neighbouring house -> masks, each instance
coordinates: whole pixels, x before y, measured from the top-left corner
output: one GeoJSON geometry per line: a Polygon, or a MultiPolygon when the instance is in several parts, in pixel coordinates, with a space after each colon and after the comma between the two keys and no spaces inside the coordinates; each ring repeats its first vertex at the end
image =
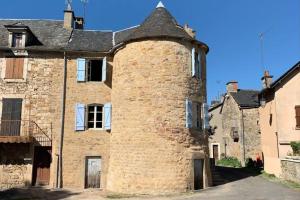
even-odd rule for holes
{"type": "Polygon", "coordinates": [[[53,187],[100,188],[110,192],[125,193],[139,193],[180,192],[205,188],[211,185],[208,150],[208,117],[206,99],[206,56],[209,47],[195,38],[195,32],[187,26],[181,27],[160,2],[152,13],[139,25],[118,31],[92,31],[84,29],[84,18],[75,16],[70,4],[64,12],[64,20],[0,20],[0,114],[1,118],[0,129],[0,189],[31,185],[49,185],[53,187]]]}
{"type": "Polygon", "coordinates": [[[225,157],[236,157],[240,161],[242,165],[245,165],[246,159],[250,158],[254,160],[261,156],[260,134],[259,127],[259,115],[258,111],[259,103],[258,96],[259,92],[254,90],[250,90],[238,89],[238,82],[232,81],[227,83],[227,92],[223,96],[220,102],[218,102],[212,105],[209,110],[210,120],[210,124],[212,128],[213,136],[212,134],[209,138],[210,157],[216,160],[225,157]]]}
{"type": "Polygon", "coordinates": [[[260,119],[261,139],[262,149],[264,160],[264,169],[267,173],[274,174],[279,177],[282,177],[293,181],[300,182],[300,160],[293,159],[293,157],[286,157],[292,155],[292,150],[290,145],[291,141],[300,141],[300,61],[291,68],[276,80],[277,81],[272,82],[272,76],[270,76],[269,72],[266,71],[262,79],[263,88],[260,94],[261,107],[259,109],[260,119]]]}

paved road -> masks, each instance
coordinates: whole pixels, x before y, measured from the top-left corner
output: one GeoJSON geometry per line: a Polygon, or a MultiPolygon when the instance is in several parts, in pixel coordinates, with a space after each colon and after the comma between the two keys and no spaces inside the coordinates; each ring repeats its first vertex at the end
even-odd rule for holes
{"type": "MultiPolygon", "coordinates": [[[[279,183],[271,182],[259,176],[249,175],[237,170],[232,172],[233,171],[224,170],[225,178],[228,176],[231,182],[194,193],[188,194],[183,194],[178,196],[144,197],[127,198],[133,200],[143,199],[148,200],[202,200],[200,199],[209,200],[300,200],[300,190],[291,189],[279,183]]],[[[5,192],[0,192],[0,200],[27,200],[31,199],[35,200],[42,199],[49,199],[58,200],[62,199],[73,200],[77,199],[84,200],[104,200],[100,191],[84,191],[84,192],[72,190],[69,191],[65,190],[55,191],[43,188],[33,188],[31,189],[16,189],[5,192]]]]}

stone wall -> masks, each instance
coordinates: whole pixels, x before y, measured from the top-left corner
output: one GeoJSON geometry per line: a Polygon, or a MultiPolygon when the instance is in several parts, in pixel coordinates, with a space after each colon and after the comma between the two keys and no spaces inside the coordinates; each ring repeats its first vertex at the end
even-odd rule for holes
{"type": "MultiPolygon", "coordinates": [[[[211,142],[224,143],[224,138],[226,141],[226,156],[230,156],[237,157],[243,165],[244,157],[244,145],[245,147],[245,159],[251,158],[255,161],[258,156],[262,159],[261,151],[261,147],[259,121],[259,117],[258,108],[240,108],[232,96],[229,94],[226,98],[221,112],[222,118],[222,132],[223,130],[222,138],[220,135],[216,136],[211,136],[211,142]],[[231,138],[232,127],[236,127],[238,132],[239,137],[237,141],[234,141],[232,137],[231,138]]],[[[225,155],[225,150],[223,151],[225,155]]]]}
{"type": "MultiPolygon", "coordinates": [[[[5,80],[3,76],[5,69],[5,54],[0,54],[0,72],[1,76],[0,83],[0,117],[2,112],[2,98],[23,98],[22,107],[22,114],[21,116],[22,120],[32,120],[45,132],[50,136],[52,135],[54,150],[57,146],[57,141],[60,131],[61,98],[62,88],[62,81],[64,61],[62,55],[63,54],[42,53],[40,52],[36,54],[32,52],[30,52],[28,57],[25,58],[24,65],[24,79],[9,81],[5,80]]],[[[53,186],[55,181],[54,169],[57,165],[52,163],[51,168],[50,185],[53,186]]],[[[55,156],[58,151],[53,151],[52,157],[54,162],[56,161],[55,156]]],[[[27,170],[28,176],[31,177],[32,171],[27,170]]],[[[29,179],[31,183],[31,178],[29,178],[29,179]]]]}
{"type": "Polygon", "coordinates": [[[0,144],[0,190],[9,189],[9,188],[29,186],[31,182],[32,160],[30,160],[32,157],[32,146],[28,144],[0,144]]]}
{"type": "Polygon", "coordinates": [[[77,58],[91,58],[95,59],[99,58],[103,58],[103,55],[94,55],[87,54],[83,55],[68,55],[67,72],[67,82],[66,101],[65,124],[64,136],[63,155],[63,186],[65,187],[84,188],[85,182],[85,161],[87,156],[101,156],[102,167],[101,172],[101,188],[105,188],[106,184],[109,155],[110,133],[104,130],[94,130],[90,129],[83,131],[75,131],[75,109],[76,103],[81,103],[86,105],[96,103],[102,105],[111,101],[110,95],[111,93],[111,76],[110,72],[112,67],[111,58],[108,58],[108,64],[107,68],[108,70],[107,77],[108,81],[104,82],[77,82],[77,58]]]}
{"type": "Polygon", "coordinates": [[[226,150],[226,156],[230,156],[237,157],[241,162],[243,159],[242,155],[241,142],[241,131],[242,127],[241,120],[241,113],[238,105],[235,101],[233,97],[230,95],[224,98],[226,98],[226,99],[223,106],[222,113],[222,126],[224,133],[223,133],[227,143],[226,150]],[[239,137],[239,139],[236,143],[231,136],[232,127],[236,127],[238,131],[239,137]]]}
{"type": "Polygon", "coordinates": [[[295,182],[300,184],[300,159],[296,160],[288,159],[281,159],[281,170],[282,172],[281,177],[287,180],[295,182]]]}
{"type": "Polygon", "coordinates": [[[117,52],[114,58],[112,104],[113,108],[112,115],[112,131],[110,149],[110,157],[107,190],[120,193],[141,193],[180,192],[193,189],[193,159],[200,158],[205,159],[204,186],[209,185],[208,149],[207,145],[208,139],[201,130],[189,130],[185,128],[185,103],[186,97],[201,102],[206,99],[205,82],[201,83],[191,77],[191,45],[186,43],[180,43],[176,41],[147,40],[128,44],[117,52]]]}

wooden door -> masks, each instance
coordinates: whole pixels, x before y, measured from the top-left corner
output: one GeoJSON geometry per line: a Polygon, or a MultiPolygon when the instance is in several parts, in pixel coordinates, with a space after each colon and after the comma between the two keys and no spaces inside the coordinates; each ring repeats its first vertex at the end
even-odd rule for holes
{"type": "Polygon", "coordinates": [[[33,185],[49,185],[50,174],[51,154],[51,149],[48,147],[35,147],[34,163],[33,172],[33,185]]]}
{"type": "Polygon", "coordinates": [[[1,124],[1,128],[0,135],[7,136],[20,136],[21,117],[22,107],[22,99],[12,98],[4,98],[3,101],[2,111],[1,124]]]}
{"type": "Polygon", "coordinates": [[[204,160],[202,159],[195,159],[194,162],[194,190],[204,189],[203,188],[203,166],[204,160]]]}
{"type": "Polygon", "coordinates": [[[218,145],[213,145],[213,157],[215,161],[215,162],[219,160],[219,152],[218,145]]]}
{"type": "Polygon", "coordinates": [[[85,188],[100,188],[101,170],[101,158],[99,157],[87,157],[86,160],[86,166],[85,183],[85,188]]]}

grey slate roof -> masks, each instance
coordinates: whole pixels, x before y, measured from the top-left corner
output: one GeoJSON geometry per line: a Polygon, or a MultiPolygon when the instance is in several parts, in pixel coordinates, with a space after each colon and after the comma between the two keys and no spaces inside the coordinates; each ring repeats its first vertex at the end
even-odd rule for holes
{"type": "Polygon", "coordinates": [[[104,52],[108,52],[113,46],[112,42],[112,38],[113,34],[112,31],[108,32],[98,31],[90,31],[78,30],[74,30],[72,34],[72,36],[68,45],[67,46],[67,50],[82,51],[104,52]]]}
{"type": "Polygon", "coordinates": [[[26,47],[26,49],[30,49],[51,50],[49,49],[56,50],[63,49],[66,45],[69,39],[71,32],[71,31],[63,28],[63,21],[53,20],[29,20],[19,19],[21,20],[15,19],[17,20],[0,20],[0,47],[8,47],[8,36],[9,32],[7,30],[4,26],[7,25],[12,25],[18,23],[29,27],[30,30],[42,45],[35,45],[26,47]]]}
{"type": "Polygon", "coordinates": [[[189,40],[191,41],[194,40],[191,36],[189,36],[183,28],[179,26],[174,17],[163,7],[158,7],[147,17],[141,25],[126,38],[125,38],[123,42],[140,39],[156,37],[171,37],[189,40]]]}
{"type": "Polygon", "coordinates": [[[8,48],[8,32],[4,25],[13,25],[17,23],[23,26],[27,26],[35,37],[40,45],[32,45],[26,46],[26,49],[39,50],[51,50],[55,51],[60,50],[80,51],[103,52],[107,52],[113,49],[116,45],[140,39],[155,38],[172,38],[183,39],[205,45],[208,52],[208,47],[203,43],[194,39],[180,26],[177,23],[173,16],[163,7],[157,7],[144,21],[141,25],[115,32],[100,31],[74,30],[68,30],[63,27],[63,21],[55,20],[26,20],[22,19],[10,20],[0,20],[0,48],[8,48]]]}
{"type": "Polygon", "coordinates": [[[259,91],[251,90],[244,90],[240,89],[236,92],[229,93],[233,96],[234,99],[240,107],[247,107],[254,108],[259,107],[259,101],[258,97],[259,91]]]}

